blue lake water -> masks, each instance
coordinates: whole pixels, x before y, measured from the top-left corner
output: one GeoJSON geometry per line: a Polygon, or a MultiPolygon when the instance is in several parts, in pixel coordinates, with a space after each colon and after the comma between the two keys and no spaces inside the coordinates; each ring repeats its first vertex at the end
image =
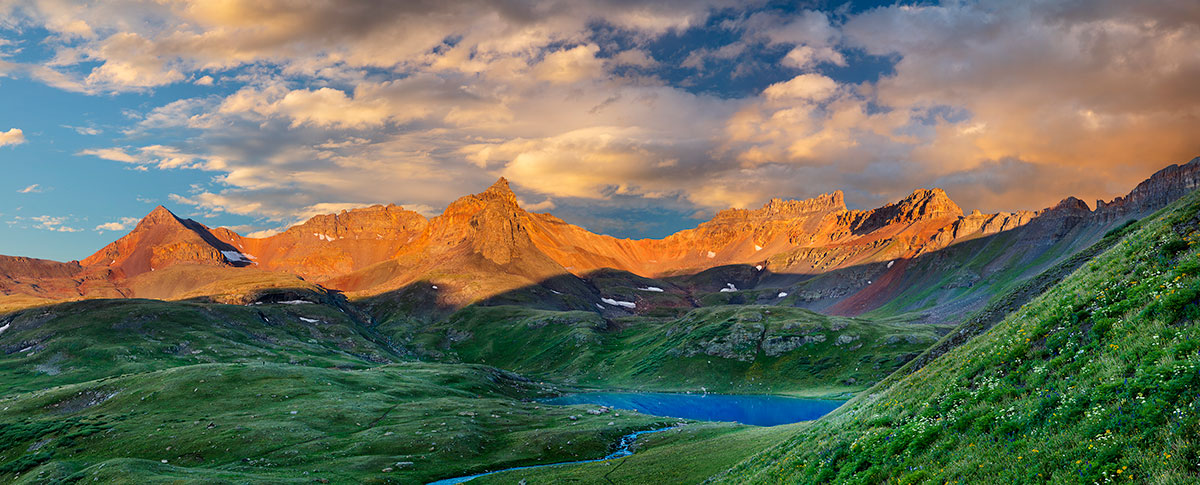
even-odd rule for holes
{"type": "Polygon", "coordinates": [[[603,405],[618,409],[631,409],[646,414],[697,420],[734,422],[759,426],[773,426],[817,419],[840,406],[844,401],[837,400],[807,399],[780,396],[764,395],[687,394],[667,393],[623,392],[590,392],[568,395],[542,401],[548,404],[562,405],[583,404],[603,405]]]}
{"type": "MultiPolygon", "coordinates": [[[[628,392],[593,392],[569,395],[541,401],[547,404],[558,405],[586,404],[638,411],[644,414],[697,420],[733,422],[759,426],[773,426],[817,419],[840,406],[845,401],[835,400],[805,399],[779,396],[757,395],[691,394],[628,392]]],[[[664,428],[636,432],[622,437],[616,445],[616,450],[607,456],[597,459],[510,468],[466,476],[437,480],[426,485],[456,485],[484,476],[507,471],[581,464],[603,461],[632,455],[631,447],[642,435],[664,431],[671,428],[664,428]]]]}

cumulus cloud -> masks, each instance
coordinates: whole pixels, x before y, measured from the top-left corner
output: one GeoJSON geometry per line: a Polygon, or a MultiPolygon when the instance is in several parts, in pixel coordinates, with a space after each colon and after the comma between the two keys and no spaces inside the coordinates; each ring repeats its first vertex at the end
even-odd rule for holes
{"type": "Polygon", "coordinates": [[[1094,2],[958,2],[880,7],[859,13],[747,9],[720,22],[729,41],[696,49],[667,66],[651,52],[653,41],[706,23],[715,12],[746,8],[733,2],[501,2],[330,2],[299,10],[282,1],[152,2],[117,0],[73,9],[48,0],[14,7],[12,21],[50,29],[54,58],[40,65],[9,66],[55,87],[93,93],[147,90],[178,82],[227,88],[202,97],[179,99],[151,109],[125,131],[127,145],[86,149],[79,154],[127,164],[133,169],[204,170],[215,184],[171,199],[207,212],[244,215],[284,224],[323,210],[390,201],[431,214],[458,195],[485,187],[502,174],[539,210],[565,206],[573,199],[630,205],[635,199],[707,211],[728,206],[753,206],[772,196],[804,197],[844,188],[851,205],[870,206],[899,198],[917,186],[942,185],[965,207],[998,210],[1044,207],[1069,194],[1092,198],[1114,196],[1163,165],[1200,155],[1200,92],[1193,85],[1200,68],[1200,14],[1184,2],[1145,5],[1113,0],[1094,2]],[[742,96],[720,96],[671,79],[669,70],[704,70],[719,62],[738,62],[763,51],[776,52],[783,74],[742,96]],[[839,75],[864,53],[894,63],[882,78],[848,81],[839,75]],[[630,39],[617,44],[592,34],[597,23],[630,39]]]}
{"type": "Polygon", "coordinates": [[[32,227],[38,229],[57,232],[81,232],[83,229],[70,226],[66,223],[70,222],[71,218],[67,217],[52,216],[46,215],[42,215],[29,218],[35,223],[32,227]]]}
{"type": "Polygon", "coordinates": [[[22,129],[13,128],[5,132],[0,132],[0,147],[8,145],[16,145],[24,143],[26,141],[22,129]]]}
{"type": "Polygon", "coordinates": [[[118,220],[105,223],[96,226],[94,230],[98,232],[111,231],[124,231],[133,228],[140,220],[136,218],[127,217],[123,217],[118,220]]]}
{"type": "Polygon", "coordinates": [[[772,84],[763,91],[763,95],[769,100],[787,100],[791,99],[798,100],[821,101],[826,99],[834,94],[838,86],[834,80],[823,75],[809,73],[800,75],[788,81],[772,84]]]}

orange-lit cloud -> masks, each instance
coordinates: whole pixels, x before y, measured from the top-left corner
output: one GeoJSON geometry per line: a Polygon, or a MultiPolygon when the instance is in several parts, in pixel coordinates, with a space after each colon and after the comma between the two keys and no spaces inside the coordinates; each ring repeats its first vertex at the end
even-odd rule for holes
{"type": "Polygon", "coordinates": [[[503,174],[543,209],[570,199],[671,201],[697,210],[756,205],[773,196],[806,196],[843,188],[851,204],[872,205],[899,198],[918,186],[941,185],[968,210],[1040,209],[1069,194],[1092,199],[1120,194],[1161,166],[1200,155],[1200,88],[1200,11],[1190,2],[949,2],[945,5],[891,6],[848,15],[808,10],[782,15],[768,11],[736,16],[724,26],[739,37],[721,48],[695,49],[671,66],[654,57],[649,42],[706,22],[715,8],[742,7],[736,2],[453,2],[329,2],[301,10],[284,1],[223,0],[155,2],[115,1],[74,8],[50,1],[0,7],[1,14],[54,31],[55,58],[43,65],[7,67],[58,87],[93,93],[142,91],[177,83],[237,87],[144,110],[126,146],[94,148],[81,153],[146,168],[212,171],[219,186],[175,199],[202,209],[289,221],[327,207],[396,201],[429,212],[503,174]],[[715,62],[766,48],[778,49],[792,75],[740,96],[726,96],[695,90],[656,74],[656,69],[703,71],[715,62]],[[894,61],[882,78],[848,82],[821,68],[854,68],[855,56],[865,53],[894,61]],[[637,40],[613,56],[600,55],[606,44],[587,30],[599,21],[637,40]],[[184,141],[137,143],[157,131],[188,132],[184,141]]]}

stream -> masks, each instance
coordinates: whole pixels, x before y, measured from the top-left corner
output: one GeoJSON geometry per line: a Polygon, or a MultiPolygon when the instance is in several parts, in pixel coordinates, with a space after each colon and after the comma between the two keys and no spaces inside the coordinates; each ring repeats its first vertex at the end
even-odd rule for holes
{"type": "MultiPolygon", "coordinates": [[[[773,426],[817,419],[835,409],[845,401],[838,400],[806,399],[781,396],[761,395],[688,394],[641,392],[587,392],[546,399],[541,402],[553,405],[571,405],[588,404],[620,409],[635,410],[643,414],[695,420],[734,422],[758,426],[773,426]]],[[[467,482],[479,477],[509,471],[599,462],[633,455],[631,447],[640,436],[672,429],[668,428],[640,431],[622,436],[618,442],[616,451],[602,458],[596,459],[516,467],[431,482],[426,485],[451,485],[467,482]]]]}
{"type": "Polygon", "coordinates": [[[429,483],[426,485],[450,485],[462,483],[484,476],[508,471],[532,469],[599,462],[629,456],[633,454],[630,448],[640,436],[670,430],[676,427],[668,427],[659,429],[639,431],[622,436],[618,442],[618,447],[616,451],[600,459],[585,460],[515,467],[467,476],[445,479],[429,483]]]}

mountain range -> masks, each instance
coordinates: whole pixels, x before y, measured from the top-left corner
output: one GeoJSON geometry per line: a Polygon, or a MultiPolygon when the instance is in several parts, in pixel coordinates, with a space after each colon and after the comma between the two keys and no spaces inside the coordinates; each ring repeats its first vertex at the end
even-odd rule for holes
{"type": "Polygon", "coordinates": [[[944,320],[942,308],[977,308],[981,302],[967,290],[994,275],[1012,271],[1027,276],[1092,243],[1115,224],[1149,214],[1200,185],[1200,158],[1156,172],[1125,196],[1097,202],[1094,209],[1072,196],[1045,210],[967,214],[940,189],[921,189],[894,203],[870,210],[848,210],[839,191],[804,200],[771,200],[759,209],[727,209],[697,227],[659,239],[629,240],[593,233],[550,215],[523,210],[503,177],[485,191],[453,201],[440,216],[429,218],[395,205],[379,205],[318,216],[270,237],[249,239],[225,228],[211,228],[156,206],[131,232],[80,261],[61,262],[0,255],[0,305],[19,306],[74,299],[129,297],[168,299],[205,298],[227,302],[248,302],[266,288],[319,286],[357,299],[433,287],[427,304],[452,309],[511,296],[515,291],[533,295],[538,307],[598,311],[609,314],[646,312],[653,308],[646,292],[609,292],[590,281],[595,275],[613,272],[664,282],[658,287],[687,301],[706,291],[772,289],[754,298],[761,303],[787,303],[834,314],[856,315],[890,304],[909,309],[923,308],[933,320],[944,320]],[[950,264],[987,251],[988,263],[980,267],[950,264]],[[917,297],[911,290],[932,285],[938,290],[917,297]]]}
{"type": "Polygon", "coordinates": [[[728,209],[696,227],[661,239],[631,240],[598,235],[549,215],[524,211],[504,179],[478,194],[461,197],[432,219],[390,204],[319,216],[268,238],[249,238],[156,208],[129,233],[79,262],[0,256],[0,479],[16,483],[138,482],[157,483],[422,483],[504,469],[471,483],[1099,483],[1117,479],[1192,484],[1200,474],[1200,400],[1200,324],[1200,160],[1166,167],[1115,200],[1090,205],[1071,196],[1044,210],[994,214],[966,213],[940,189],[924,189],[875,210],[849,210],[840,191],[801,201],[772,200],[757,210],[728,209]],[[612,391],[765,394],[851,399],[819,420],[771,427],[666,418],[606,407],[546,405],[547,398],[597,389],[612,391]],[[614,443],[638,453],[611,461],[614,443]]]}

